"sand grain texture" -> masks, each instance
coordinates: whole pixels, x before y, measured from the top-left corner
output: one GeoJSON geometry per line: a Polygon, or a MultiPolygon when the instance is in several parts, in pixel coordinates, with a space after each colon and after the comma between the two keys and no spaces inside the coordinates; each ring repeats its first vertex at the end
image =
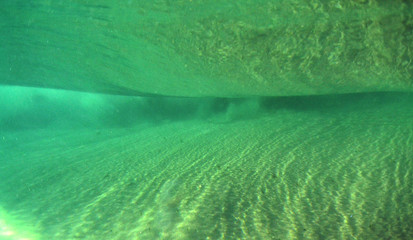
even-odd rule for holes
{"type": "Polygon", "coordinates": [[[3,134],[0,191],[0,204],[11,215],[31,226],[38,239],[273,239],[406,239],[413,238],[412,204],[413,168],[413,111],[410,106],[411,97],[385,104],[378,104],[374,107],[356,107],[332,111],[281,109],[252,118],[236,121],[223,121],[218,117],[209,121],[192,120],[122,129],[59,131],[40,130],[3,134]]]}

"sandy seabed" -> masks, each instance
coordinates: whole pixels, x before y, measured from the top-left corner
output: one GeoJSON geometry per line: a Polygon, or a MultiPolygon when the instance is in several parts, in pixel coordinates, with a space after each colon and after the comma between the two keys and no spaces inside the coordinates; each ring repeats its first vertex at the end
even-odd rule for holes
{"type": "Polygon", "coordinates": [[[117,239],[121,240],[132,239],[413,239],[413,109],[410,96],[403,101],[344,109],[313,110],[282,109],[248,118],[232,119],[221,117],[204,120],[171,121],[160,124],[143,124],[130,128],[94,129],[47,129],[1,133],[0,193],[0,239],[117,239]]]}

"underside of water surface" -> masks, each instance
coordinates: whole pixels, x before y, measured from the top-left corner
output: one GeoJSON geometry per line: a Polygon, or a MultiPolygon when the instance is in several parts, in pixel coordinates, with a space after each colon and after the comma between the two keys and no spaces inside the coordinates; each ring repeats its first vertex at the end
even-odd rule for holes
{"type": "Polygon", "coordinates": [[[277,1],[263,0],[191,0],[124,1],[120,3],[109,0],[100,1],[58,0],[16,0],[0,2],[0,53],[2,57],[0,64],[0,83],[5,84],[62,88],[66,89],[132,95],[204,96],[219,97],[280,96],[326,94],[383,91],[413,91],[413,2],[400,0],[391,1],[373,0],[281,0],[277,1]]]}
{"type": "Polygon", "coordinates": [[[97,240],[210,239],[413,239],[413,5],[412,1],[348,0],[247,0],[231,1],[209,0],[103,1],[55,0],[0,1],[0,240],[97,240]]]}

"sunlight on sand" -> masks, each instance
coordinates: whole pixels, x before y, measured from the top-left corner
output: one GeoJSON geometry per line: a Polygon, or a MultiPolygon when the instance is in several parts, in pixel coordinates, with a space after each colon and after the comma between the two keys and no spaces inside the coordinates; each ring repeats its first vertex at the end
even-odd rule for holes
{"type": "Polygon", "coordinates": [[[20,223],[20,222],[10,218],[0,206],[0,239],[3,240],[33,240],[40,239],[38,235],[33,233],[32,231],[28,231],[29,229],[34,230],[29,228],[28,227],[18,223],[20,223]],[[25,226],[20,228],[25,229],[26,230],[20,231],[19,230],[17,226],[25,226]]]}

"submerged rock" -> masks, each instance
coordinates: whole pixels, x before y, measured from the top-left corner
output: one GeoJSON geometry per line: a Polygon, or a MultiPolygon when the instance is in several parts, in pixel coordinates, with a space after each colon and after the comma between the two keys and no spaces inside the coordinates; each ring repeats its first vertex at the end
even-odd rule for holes
{"type": "Polygon", "coordinates": [[[0,84],[33,86],[130,95],[212,96],[219,97],[307,95],[381,91],[413,91],[413,4],[409,1],[354,0],[350,1],[302,0],[277,1],[261,0],[218,1],[214,0],[173,1],[169,0],[116,2],[107,0],[84,3],[76,1],[4,1],[0,3],[0,84]]]}

